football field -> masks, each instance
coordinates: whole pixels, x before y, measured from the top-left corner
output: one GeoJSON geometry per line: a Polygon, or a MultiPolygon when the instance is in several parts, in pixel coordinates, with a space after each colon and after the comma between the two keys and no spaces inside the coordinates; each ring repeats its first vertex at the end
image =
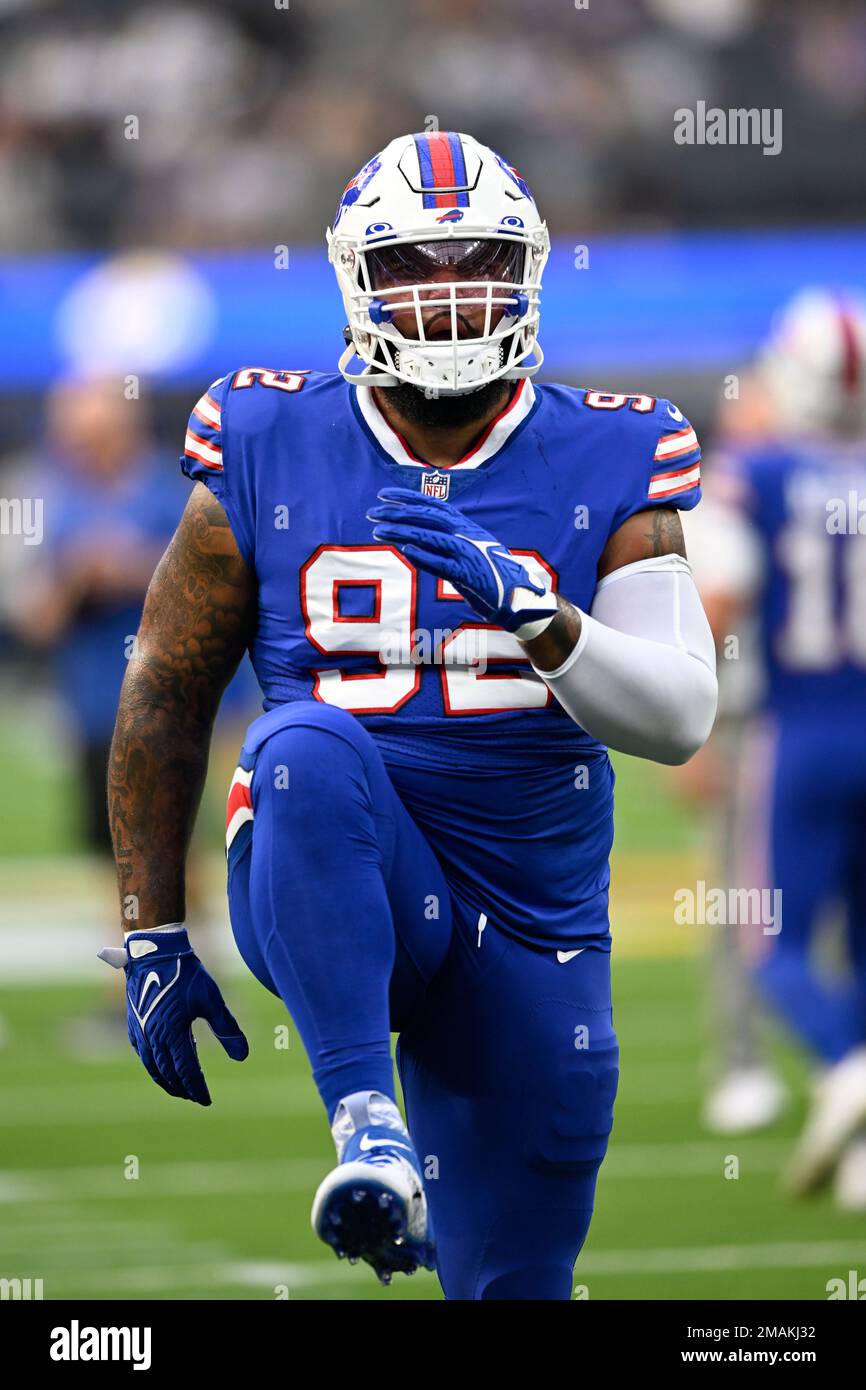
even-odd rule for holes
{"type": "MultiPolygon", "coordinates": [[[[440,1296],[434,1277],[423,1273],[383,1290],[367,1267],[341,1264],[313,1237],[308,1224],[312,1192],[333,1161],[333,1151],[297,1036],[277,1003],[232,964],[217,860],[213,860],[212,926],[203,947],[250,1039],[251,1057],[241,1066],[228,1061],[202,1024],[198,1043],[215,1104],[207,1111],[168,1098],[151,1083],[121,1036],[87,1055],[70,1043],[76,1021],[109,1010],[117,980],[92,956],[100,932],[87,920],[94,882],[76,859],[61,857],[8,860],[0,930],[0,958],[8,967],[0,996],[4,1043],[0,1053],[0,1276],[42,1279],[45,1298],[435,1299],[440,1296]]],[[[576,1274],[576,1290],[591,1299],[826,1298],[826,1281],[866,1267],[866,1217],[843,1215],[824,1197],[796,1206],[779,1195],[778,1176],[802,1116],[806,1093],[804,1063],[786,1044],[774,1043],[794,1099],[779,1124],[756,1137],[723,1141],[704,1132],[699,1123],[702,1077],[707,1052],[705,939],[672,923],[673,888],[693,880],[707,859],[695,833],[654,769],[631,764],[619,776],[620,833],[613,892],[615,1021],[622,1048],[622,1074],[611,1147],[601,1175],[596,1213],[576,1274]]]]}

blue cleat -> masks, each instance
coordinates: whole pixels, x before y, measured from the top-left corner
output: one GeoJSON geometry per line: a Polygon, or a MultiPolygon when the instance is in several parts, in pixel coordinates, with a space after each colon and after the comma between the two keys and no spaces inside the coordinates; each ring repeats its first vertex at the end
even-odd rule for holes
{"type": "MultiPolygon", "coordinates": [[[[321,1183],[315,1195],[311,1217],[314,1232],[342,1258],[347,1257],[352,1264],[361,1259],[370,1264],[383,1284],[389,1284],[395,1271],[412,1275],[419,1267],[435,1270],[435,1248],[418,1155],[393,1102],[387,1102],[394,1112],[386,1117],[389,1122],[356,1125],[358,1119],[370,1117],[368,1108],[361,1116],[352,1096],[340,1105],[334,1127],[341,1162],[321,1183]],[[346,1139],[339,1138],[339,1129],[352,1131],[346,1139]],[[344,1107],[356,1111],[352,1118],[344,1107]]],[[[374,1102],[371,1110],[383,1109],[374,1102]]],[[[361,1093],[365,1101],[371,1093],[361,1093]]]]}

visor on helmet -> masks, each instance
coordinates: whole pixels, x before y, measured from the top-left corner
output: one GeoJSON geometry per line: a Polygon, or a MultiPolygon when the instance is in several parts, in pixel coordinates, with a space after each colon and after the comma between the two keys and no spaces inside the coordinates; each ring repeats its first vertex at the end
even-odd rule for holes
{"type": "Polygon", "coordinates": [[[451,271],[456,280],[516,283],[520,282],[525,249],[520,243],[494,239],[447,239],[373,248],[366,251],[372,290],[382,290],[395,286],[424,284],[435,272],[445,269],[451,271]]]}

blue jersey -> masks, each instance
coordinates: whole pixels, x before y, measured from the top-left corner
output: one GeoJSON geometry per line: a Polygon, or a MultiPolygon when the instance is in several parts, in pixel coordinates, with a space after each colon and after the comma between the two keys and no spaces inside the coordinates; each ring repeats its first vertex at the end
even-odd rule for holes
{"type": "MultiPolygon", "coordinates": [[[[147,454],[130,462],[113,486],[57,465],[40,465],[41,489],[46,498],[49,550],[60,584],[67,561],[79,551],[124,550],[127,555],[152,553],[154,562],[172,535],[186,499],[187,488],[172,467],[170,458],[147,454]]],[[[87,742],[109,741],[114,727],[120,688],[125,673],[131,640],[140,622],[145,586],[140,596],[108,598],[80,605],[54,648],[54,668],[58,688],[74,719],[79,735],[87,742]]]]}
{"type": "Polygon", "coordinates": [[[206,484],[224,507],[241,553],[258,580],[258,620],[250,651],[267,710],[294,700],[320,700],[353,712],[374,736],[399,795],[447,868],[456,892],[505,930],[540,943],[607,937],[608,853],[612,837],[612,774],[605,749],[570,720],[529,665],[513,635],[485,625],[450,585],[416,569],[392,546],[375,542],[366,512],[383,486],[399,484],[448,499],[550,577],[556,589],[584,610],[593,604],[598,563],[609,537],[634,513],[655,506],[693,507],[699,499],[699,447],[690,423],[667,401],[523,382],[471,453],[448,468],[434,469],[416,457],[383,417],[369,388],[350,387],[336,374],[243,369],[214,383],[191,414],[182,466],[187,475],[206,484]]]}
{"type": "Polygon", "coordinates": [[[797,446],[778,444],[727,461],[721,484],[760,538],[764,564],[758,601],[758,613],[767,709],[779,718],[819,719],[829,732],[834,721],[860,720],[866,705],[866,515],[860,516],[860,499],[866,497],[866,447],[827,443],[797,446]]]}

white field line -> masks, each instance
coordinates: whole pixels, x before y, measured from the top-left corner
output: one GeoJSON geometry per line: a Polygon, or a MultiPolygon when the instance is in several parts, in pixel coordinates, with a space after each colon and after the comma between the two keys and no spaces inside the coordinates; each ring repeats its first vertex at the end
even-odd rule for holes
{"type": "Polygon", "coordinates": [[[327,1159],[288,1159],[211,1161],[205,1165],[199,1160],[169,1164],[144,1162],[139,1180],[124,1179],[122,1164],[47,1170],[0,1171],[0,1204],[63,1201],[150,1200],[231,1194],[256,1196],[264,1192],[312,1191],[326,1172],[327,1159]]]}
{"type": "MultiPolygon", "coordinates": [[[[836,1265],[845,1269],[866,1257],[866,1239],[859,1241],[827,1241],[613,1250],[583,1253],[579,1259],[575,1270],[576,1282],[581,1282],[581,1275],[594,1276],[670,1273],[716,1273],[734,1270],[796,1268],[819,1268],[826,1265],[836,1265]]],[[[326,1263],[283,1265],[278,1262],[252,1262],[227,1265],[220,1273],[234,1283],[268,1286],[283,1283],[291,1285],[291,1276],[307,1282],[331,1282],[332,1278],[326,1263]]],[[[340,1265],[340,1274],[345,1276],[347,1267],[340,1265]]]]}
{"type": "Polygon", "coordinates": [[[866,1259],[866,1238],[860,1240],[842,1241],[787,1242],[760,1244],[737,1244],[701,1247],[681,1247],[585,1252],[580,1256],[576,1269],[578,1283],[582,1274],[593,1276],[674,1273],[712,1273],[741,1270],[791,1268],[815,1268],[826,1265],[837,1266],[840,1276],[866,1259]]]}
{"type": "MultiPolygon", "coordinates": [[[[232,1194],[259,1195],[264,1192],[311,1191],[324,1174],[327,1158],[288,1158],[211,1161],[204,1166],[199,1160],[173,1163],[143,1162],[140,1179],[124,1179],[122,1161],[113,1166],[100,1165],[53,1169],[0,1170],[0,1205],[48,1202],[185,1198],[232,1194]]],[[[713,1141],[688,1145],[623,1144],[613,1150],[602,1167],[602,1181],[668,1179],[672,1177],[722,1180],[724,1163],[731,1150],[731,1145],[713,1141]]],[[[788,1149],[788,1140],[752,1141],[741,1157],[746,1174],[777,1172],[788,1149]]]]}
{"type": "MultiPolygon", "coordinates": [[[[202,1118],[200,1108],[162,1094],[143,1072],[138,1075],[138,1063],[128,1083],[100,1083],[97,1077],[92,1083],[62,1085],[57,1082],[46,1086],[40,1082],[0,1087],[0,1127],[53,1127],[63,1124],[111,1125],[136,1123],[142,1126],[202,1118]]],[[[310,1080],[297,1076],[288,1076],[283,1080],[227,1081],[220,1089],[214,1088],[213,1120],[230,1119],[240,1115],[316,1115],[320,1108],[318,1098],[310,1080]]],[[[207,1072],[206,1057],[202,1065],[207,1072]]]]}
{"type": "Polygon", "coordinates": [[[265,1191],[280,1192],[312,1190],[325,1171],[325,1166],[319,1159],[235,1162],[187,1163],[144,1165],[141,1179],[125,1180],[121,1166],[61,1169],[54,1175],[35,1171],[0,1172],[0,1204],[82,1201],[134,1200],[140,1197],[149,1200],[232,1194],[258,1195],[265,1191]]]}
{"type": "Polygon", "coordinates": [[[230,1286],[260,1290],[260,1297],[275,1298],[275,1285],[288,1285],[290,1291],[312,1285],[324,1288],[354,1277],[356,1296],[363,1297],[368,1285],[375,1285],[375,1277],[365,1267],[355,1270],[328,1255],[318,1262],[290,1263],[275,1257],[268,1260],[243,1260],[222,1243],[182,1240],[165,1223],[147,1225],[111,1217],[81,1223],[61,1211],[49,1229],[44,1218],[30,1218],[20,1213],[11,1239],[4,1233],[0,1274],[6,1277],[43,1277],[46,1297],[80,1296],[110,1297],[119,1292],[163,1294],[170,1289],[188,1297],[191,1289],[230,1286]]]}
{"type": "MultiPolygon", "coordinates": [[[[206,1260],[200,1249],[191,1251],[189,1262],[176,1261],[165,1267],[161,1263],[125,1268],[105,1266],[100,1270],[65,1271],[58,1280],[48,1274],[44,1276],[46,1297],[87,1296],[92,1289],[96,1298],[108,1298],[120,1293],[136,1296],[173,1291],[179,1295],[196,1296],[201,1289],[246,1288],[259,1291],[260,1298],[274,1301],[276,1286],[286,1286],[290,1296],[301,1289],[316,1288],[329,1291],[335,1284],[340,1286],[340,1299],[369,1297],[371,1291],[380,1287],[373,1271],[362,1265],[353,1267],[333,1257],[316,1262],[268,1263],[233,1261],[223,1254],[222,1259],[206,1260]]],[[[439,1287],[433,1275],[420,1271],[411,1282],[428,1284],[432,1290],[439,1287]]]]}
{"type": "Polygon", "coordinates": [[[601,1169],[601,1179],[643,1179],[681,1177],[722,1178],[725,1164],[732,1155],[739,1159],[741,1175],[779,1172],[790,1152],[793,1141],[787,1138],[722,1137],[681,1144],[661,1143],[618,1143],[614,1140],[601,1169]]]}
{"type": "MultiPolygon", "coordinates": [[[[122,1291],[139,1294],[232,1286],[261,1290],[262,1297],[273,1299],[278,1286],[285,1286],[290,1294],[301,1289],[340,1287],[340,1297],[362,1297],[375,1283],[374,1276],[362,1264],[354,1268],[334,1259],[303,1262],[251,1261],[212,1258],[201,1247],[167,1252],[156,1265],[113,1265],[109,1259],[98,1268],[59,1271],[55,1279],[48,1270],[44,1277],[50,1298],[52,1285],[82,1296],[95,1289],[103,1297],[122,1291]]],[[[866,1241],[819,1241],[745,1245],[627,1249],[583,1253],[574,1272],[576,1283],[608,1277],[720,1273],[788,1269],[835,1269],[843,1278],[849,1268],[861,1268],[866,1252],[866,1241]]],[[[419,1272],[417,1279],[435,1289],[433,1277],[419,1272]]],[[[824,1300],[824,1290],[816,1288],[816,1300],[824,1300]]],[[[394,1294],[404,1286],[400,1280],[394,1294]]]]}
{"type": "MultiPolygon", "coordinates": [[[[101,929],[98,924],[106,914],[85,905],[72,909],[65,902],[61,914],[57,901],[42,904],[29,903],[0,908],[0,976],[4,987],[62,984],[102,984],[106,966],[96,958],[96,952],[118,934],[113,923],[101,929]],[[63,917],[63,925],[56,925],[59,916],[63,917]]],[[[224,923],[202,933],[197,943],[205,963],[220,971],[221,977],[234,976],[245,971],[228,925],[224,923]]]]}
{"type": "MultiPolygon", "coordinates": [[[[177,1237],[161,1230],[153,1234],[150,1230],[124,1231],[123,1240],[114,1238],[112,1226],[97,1226],[95,1222],[90,1232],[74,1242],[57,1242],[47,1235],[9,1240],[4,1237],[2,1255],[3,1272],[7,1274],[10,1269],[37,1266],[42,1260],[53,1272],[68,1268],[132,1266],[140,1261],[159,1260],[167,1263],[190,1258],[189,1247],[177,1247],[177,1237]]],[[[224,1260],[228,1253],[223,1245],[194,1243],[195,1258],[224,1260]]]]}
{"type": "Polygon", "coordinates": [[[151,1244],[131,1243],[121,1249],[107,1249],[98,1245],[81,1244],[78,1248],[56,1251],[51,1245],[22,1247],[16,1259],[4,1246],[1,1273],[7,1277],[25,1277],[28,1271],[37,1271],[29,1277],[47,1277],[49,1272],[69,1283],[73,1274],[76,1281],[92,1270],[92,1282],[112,1288],[116,1270],[159,1264],[167,1274],[174,1266],[181,1267],[193,1261],[214,1265],[226,1261],[228,1253],[224,1245],[196,1242],[187,1247],[175,1246],[168,1239],[151,1244]]]}
{"type": "MultiPolygon", "coordinates": [[[[0,1087],[0,1128],[53,1127],[63,1124],[107,1125],[137,1123],[152,1125],[200,1118],[198,1109],[161,1096],[147,1077],[131,1075],[129,1083],[100,1081],[98,1074],[89,1082],[62,1084],[54,1076],[0,1087]]],[[[309,1079],[291,1074],[285,1080],[256,1078],[249,1081],[226,1079],[214,1085],[213,1121],[241,1115],[285,1116],[316,1115],[320,1113],[319,1099],[309,1079]]],[[[677,1062],[628,1073],[617,1103],[620,1112],[639,1107],[680,1102],[693,1107],[699,1091],[699,1078],[677,1062]]],[[[202,1064],[207,1072],[207,1057],[202,1064]]]]}

